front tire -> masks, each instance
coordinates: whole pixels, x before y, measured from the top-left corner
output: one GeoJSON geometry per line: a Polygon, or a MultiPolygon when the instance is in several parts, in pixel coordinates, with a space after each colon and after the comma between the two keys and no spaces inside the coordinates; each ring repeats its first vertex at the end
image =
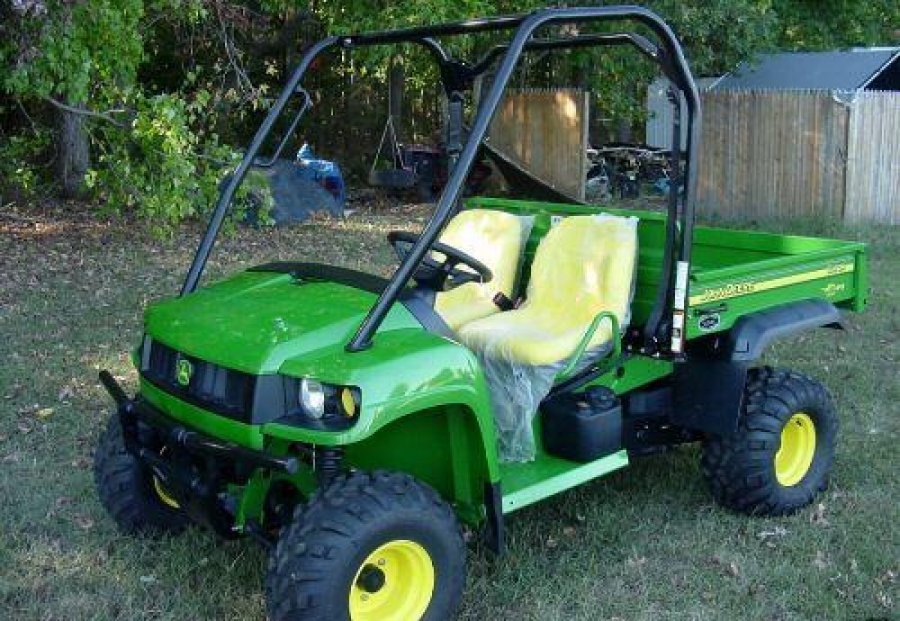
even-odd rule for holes
{"type": "Polygon", "coordinates": [[[154,476],[151,471],[126,450],[118,415],[112,415],[100,437],[94,458],[94,479],[101,503],[123,533],[131,535],[177,533],[183,530],[189,522],[188,518],[179,508],[177,503],[154,476]]]}
{"type": "Polygon", "coordinates": [[[719,504],[746,514],[773,516],[790,514],[810,504],[818,493],[826,489],[834,457],[834,449],[838,428],[838,419],[830,396],[823,385],[799,373],[767,368],[753,369],[748,377],[738,431],[730,436],[710,438],[704,443],[701,466],[713,495],[719,504]]]}
{"type": "Polygon", "coordinates": [[[268,613],[271,621],[308,621],[441,620],[453,618],[465,581],[465,546],[459,526],[451,509],[432,489],[403,474],[379,471],[372,473],[359,472],[337,478],[325,489],[318,492],[307,505],[298,507],[292,523],[284,529],[270,558],[266,587],[268,613]]]}

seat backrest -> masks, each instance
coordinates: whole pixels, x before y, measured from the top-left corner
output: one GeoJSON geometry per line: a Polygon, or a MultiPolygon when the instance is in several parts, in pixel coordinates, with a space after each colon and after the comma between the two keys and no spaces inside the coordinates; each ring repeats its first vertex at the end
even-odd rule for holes
{"type": "MultiPolygon", "coordinates": [[[[524,254],[521,283],[526,284],[532,260],[540,242],[552,227],[553,220],[563,217],[604,213],[626,217],[638,217],[638,261],[635,274],[635,290],[630,309],[632,326],[643,325],[654,307],[659,286],[663,277],[663,267],[666,233],[666,212],[637,209],[618,209],[603,210],[598,206],[570,205],[538,201],[525,201],[506,198],[473,197],[467,200],[467,205],[506,211],[519,215],[532,215],[535,219],[524,254]]],[[[702,249],[702,240],[698,240],[702,227],[695,230],[692,270],[698,268],[698,254],[702,249]]]]}
{"type": "Polygon", "coordinates": [[[456,330],[466,323],[500,311],[492,300],[499,291],[510,298],[514,297],[524,246],[530,232],[534,217],[515,215],[501,211],[485,209],[467,209],[456,215],[448,224],[441,236],[440,241],[464,252],[483,263],[492,271],[493,277],[489,283],[468,283],[446,292],[437,293],[435,304],[435,309],[452,329],[456,330]]]}
{"type": "MultiPolygon", "coordinates": [[[[629,322],[637,253],[637,218],[623,217],[601,214],[585,216],[570,216],[563,219],[547,233],[538,246],[532,263],[526,303],[532,312],[551,315],[560,327],[587,326],[600,311],[610,311],[616,315],[622,328],[629,322]]],[[[606,331],[597,331],[598,339],[606,331]]]]}

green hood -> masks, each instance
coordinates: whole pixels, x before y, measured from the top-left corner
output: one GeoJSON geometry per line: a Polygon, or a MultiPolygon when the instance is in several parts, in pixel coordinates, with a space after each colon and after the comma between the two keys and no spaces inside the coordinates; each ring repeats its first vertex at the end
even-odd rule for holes
{"type": "MultiPolygon", "coordinates": [[[[295,279],[291,274],[247,271],[183,297],[160,301],[149,306],[145,318],[145,331],[153,338],[179,351],[230,368],[254,374],[276,373],[286,359],[310,354],[319,349],[348,342],[377,297],[374,293],[339,283],[295,279]]],[[[380,331],[420,325],[401,305],[395,305],[380,331]]]]}

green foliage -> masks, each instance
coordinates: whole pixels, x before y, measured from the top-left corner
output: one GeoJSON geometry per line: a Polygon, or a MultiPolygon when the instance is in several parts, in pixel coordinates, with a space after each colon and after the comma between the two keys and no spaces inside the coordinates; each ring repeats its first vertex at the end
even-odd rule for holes
{"type": "Polygon", "coordinates": [[[203,142],[191,126],[192,110],[181,97],[169,93],[150,97],[138,95],[130,102],[135,108],[134,118],[128,126],[105,125],[97,127],[94,142],[99,153],[98,166],[88,174],[87,183],[104,202],[109,211],[118,212],[126,209],[149,221],[161,232],[179,221],[197,215],[201,206],[212,204],[225,164],[235,161],[230,149],[216,144],[214,139],[203,142]]]}
{"type": "Polygon", "coordinates": [[[33,163],[33,154],[45,152],[50,147],[52,140],[52,133],[46,127],[34,127],[29,131],[25,131],[8,137],[0,143],[0,179],[27,193],[36,193],[40,187],[41,169],[33,163]]]}
{"type": "Polygon", "coordinates": [[[68,2],[61,0],[51,0],[45,4],[45,14],[22,14],[17,22],[20,29],[18,40],[11,40],[4,46],[7,56],[17,56],[10,71],[2,83],[8,92],[25,97],[58,97],[76,105],[96,100],[108,102],[117,85],[132,83],[142,55],[141,19],[144,15],[144,0],[92,0],[88,2],[68,2]]]}
{"type": "MultiPolygon", "coordinates": [[[[152,94],[138,80],[138,72],[145,58],[144,39],[147,24],[169,19],[184,24],[197,24],[206,14],[200,1],[160,0],[94,0],[74,3],[55,0],[15,13],[14,35],[0,42],[0,59],[11,69],[0,84],[7,93],[40,112],[43,101],[61,102],[86,112],[95,166],[88,172],[85,183],[108,213],[131,213],[149,222],[158,233],[169,231],[174,224],[204,212],[214,201],[220,180],[237,159],[234,150],[222,144],[209,127],[215,115],[210,106],[212,95],[187,73],[176,92],[152,94]]],[[[0,154],[16,165],[2,164],[4,177],[27,191],[37,185],[37,167],[29,164],[47,149],[52,121],[38,129],[14,134],[0,149],[0,154]]]]}
{"type": "Polygon", "coordinates": [[[900,3],[896,0],[867,0],[863,2],[851,0],[821,0],[817,2],[798,0],[772,0],[772,11],[777,14],[779,29],[776,43],[779,49],[800,50],[823,50],[862,46],[872,46],[897,44],[900,37],[900,3]]]}
{"type": "MultiPolygon", "coordinates": [[[[286,0],[208,2],[203,0],[0,0],[0,99],[0,155],[1,178],[27,190],[46,185],[54,156],[53,128],[61,103],[82,111],[91,140],[94,163],[86,181],[108,212],[136,214],[162,229],[205,212],[215,198],[217,185],[236,160],[235,147],[244,144],[302,47],[325,32],[346,33],[420,25],[479,16],[523,12],[552,4],[539,0],[320,0],[308,3],[286,0]]],[[[647,0],[644,4],[668,19],[682,40],[696,75],[720,75],[757,52],[779,49],[828,49],[859,45],[887,45],[897,42],[900,6],[897,0],[822,0],[647,0]]],[[[531,55],[521,63],[515,86],[582,85],[592,88],[599,117],[634,122],[642,118],[645,87],[656,73],[656,67],[628,48],[531,55]]],[[[329,63],[311,79],[317,101],[334,97],[365,76],[382,91],[390,59],[403,63],[409,94],[434,101],[438,90],[435,66],[417,46],[355,49],[351,64],[329,63]]],[[[484,34],[446,41],[453,55],[472,61],[505,36],[484,34]]],[[[242,196],[265,208],[269,201],[261,184],[249,182],[242,196]]],[[[341,130],[354,119],[330,119],[341,130]]],[[[558,4],[612,4],[602,0],[558,4]]]]}

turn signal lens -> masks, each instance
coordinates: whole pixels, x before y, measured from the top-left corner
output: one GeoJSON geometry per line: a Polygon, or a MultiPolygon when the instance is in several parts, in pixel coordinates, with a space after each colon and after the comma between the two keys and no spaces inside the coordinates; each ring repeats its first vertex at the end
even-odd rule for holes
{"type": "Polygon", "coordinates": [[[343,412],[346,416],[352,418],[357,414],[357,404],[353,392],[350,388],[344,387],[340,393],[340,401],[343,412]]]}

